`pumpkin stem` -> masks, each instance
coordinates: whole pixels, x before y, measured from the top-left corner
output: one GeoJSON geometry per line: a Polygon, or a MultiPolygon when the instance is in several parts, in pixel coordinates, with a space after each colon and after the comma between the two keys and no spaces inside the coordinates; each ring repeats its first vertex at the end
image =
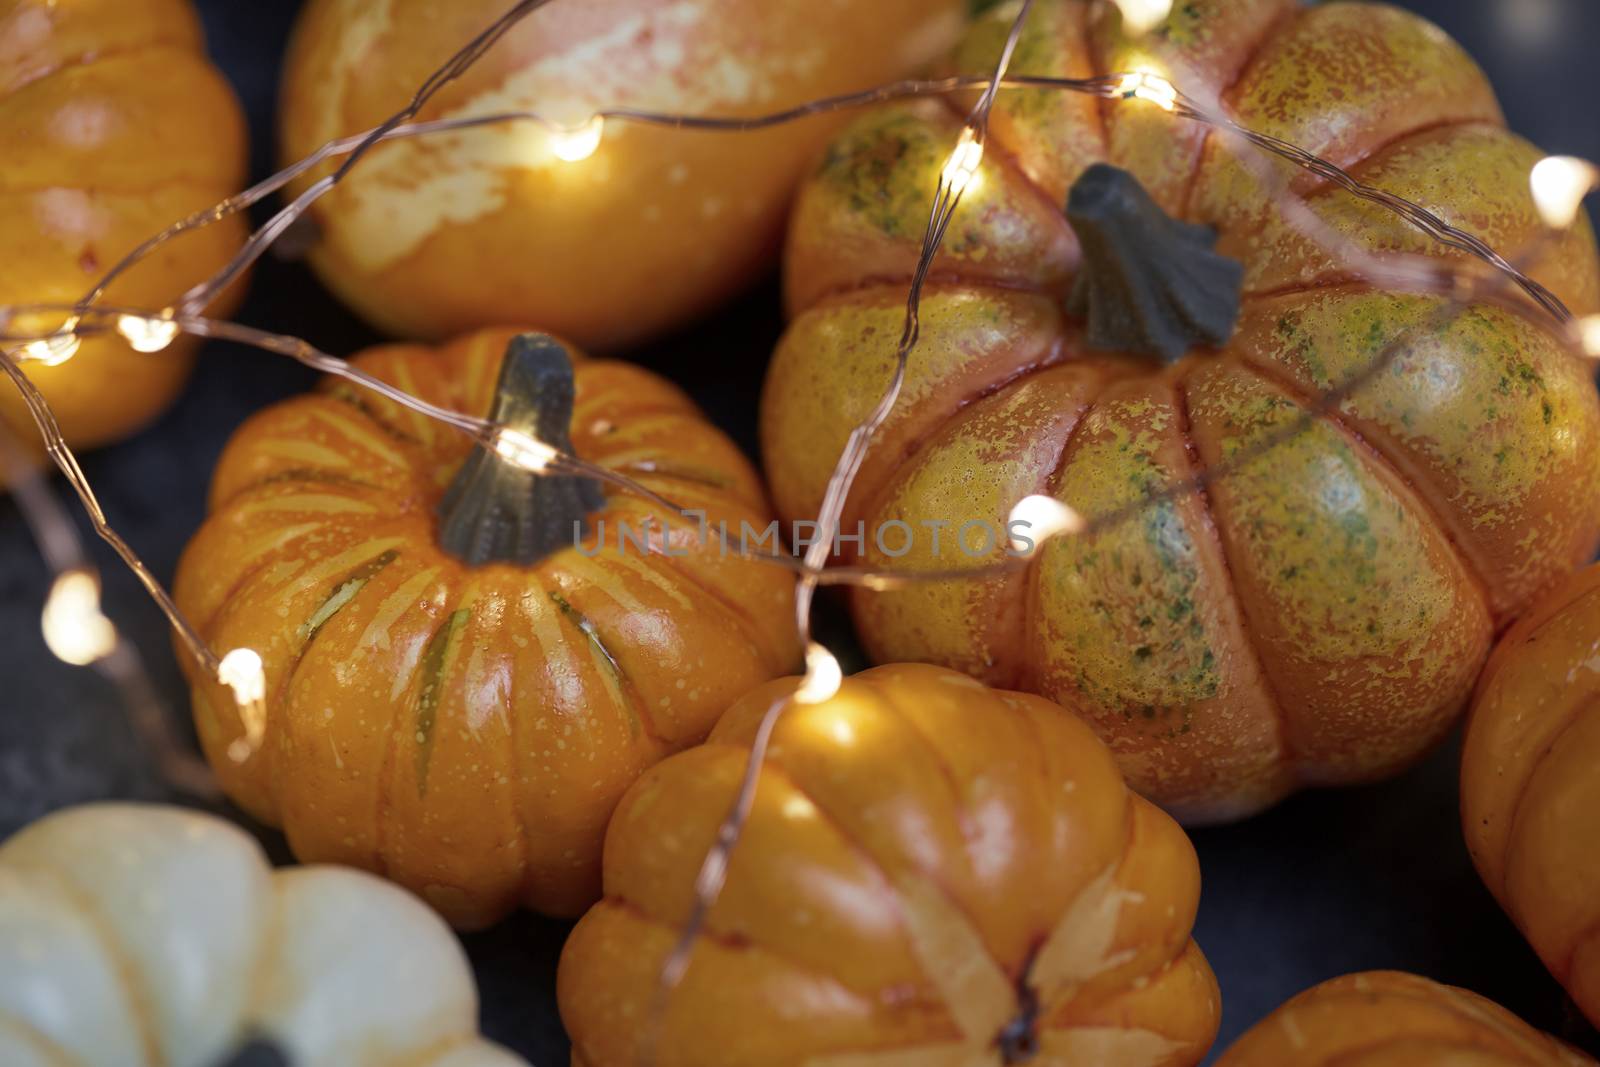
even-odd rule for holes
{"type": "Polygon", "coordinates": [[[217,1063],[215,1067],[290,1067],[290,1061],[287,1054],[273,1042],[258,1038],[249,1041],[217,1063]]]}
{"type": "MultiPolygon", "coordinates": [[[[600,483],[588,477],[534,473],[517,467],[481,446],[467,459],[438,507],[442,548],[472,566],[504,561],[529,566],[574,540],[574,528],[605,503],[600,483]]],[[[561,344],[545,334],[522,334],[513,339],[504,355],[491,418],[567,453],[571,453],[570,424],[576,390],[570,356],[561,344]]]]}
{"type": "Polygon", "coordinates": [[[1194,345],[1221,346],[1231,338],[1240,309],[1243,268],[1238,262],[1215,253],[1216,232],[1209,227],[1183,223],[1165,214],[1131,173],[1099,162],[1088,168],[1070,190],[1065,214],[1082,247],[1083,263],[1067,304],[1068,313],[1086,321],[1088,341],[1093,347],[1156,356],[1173,363],[1194,345]]]}

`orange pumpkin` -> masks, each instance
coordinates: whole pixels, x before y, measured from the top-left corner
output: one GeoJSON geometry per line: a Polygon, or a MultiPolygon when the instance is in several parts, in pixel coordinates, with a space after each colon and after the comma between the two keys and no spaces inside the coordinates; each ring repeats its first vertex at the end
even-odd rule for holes
{"type": "MultiPolygon", "coordinates": [[[[315,211],[323,233],[311,259],[330,288],[370,321],[395,334],[438,337],[493,322],[531,318],[588,346],[615,346],[640,341],[702,313],[751,280],[777,249],[789,197],[807,162],[837,124],[825,118],[748,134],[697,133],[612,122],[594,157],[569,163],[556,157],[549,134],[531,124],[507,125],[382,147],[315,211]]],[[[590,0],[552,5],[531,15],[422,113],[424,118],[460,117],[526,109],[579,128],[600,108],[625,107],[700,115],[754,115],[891,79],[937,54],[958,33],[963,0],[887,0],[831,6],[823,16],[812,3],[734,0],[590,0]]],[[[427,75],[508,8],[504,0],[311,0],[300,19],[285,75],[282,139],[287,158],[299,158],[325,142],[374,126],[403,105],[427,75]]]]}
{"type": "MultiPolygon", "coordinates": [[[[248,150],[243,116],[229,84],[205,57],[200,23],[188,0],[0,0],[0,152],[7,162],[0,192],[0,305],[76,302],[133,247],[182,218],[222,200],[240,188],[248,150]]],[[[50,401],[70,444],[89,447],[120,439],[142,427],[167,407],[187,379],[196,345],[183,338],[157,354],[136,354],[119,336],[105,335],[84,340],[73,358],[57,366],[29,363],[26,371],[50,401]]],[[[233,217],[176,242],[116,283],[106,299],[113,304],[160,309],[223,265],[242,243],[243,219],[233,217]]],[[[9,386],[0,390],[0,418],[31,441],[34,427],[19,396],[9,386]]],[[[24,324],[43,332],[61,326],[60,315],[24,324]]],[[[215,309],[226,314],[237,302],[235,293],[215,309]]]]}
{"type": "MultiPolygon", "coordinates": [[[[268,695],[265,742],[241,763],[229,757],[242,730],[229,693],[207,678],[194,678],[194,711],[200,739],[228,794],[255,817],[284,829],[297,856],[378,870],[422,896],[461,928],[487,925],[518,904],[557,914],[578,914],[598,896],[603,828],[618,797],[645,767],[703,737],[720,711],[748,687],[791,669],[797,657],[788,571],[723,555],[716,537],[702,538],[695,522],[589,480],[528,474],[483,451],[470,456],[466,437],[344,384],[271,407],[244,424],[219,461],[212,488],[212,514],[182,558],[174,593],[213,649],[251,648],[264,659],[268,695]]],[[[577,359],[548,338],[491,329],[438,349],[389,345],[359,357],[358,366],[433,403],[496,418],[636,479],[716,523],[767,522],[761,487],[748,463],[675,386],[630,364],[577,359]]]]}
{"type": "Polygon", "coordinates": [[[990,690],[962,674],[928,665],[892,665],[857,674],[824,704],[791,704],[779,720],[744,836],[732,853],[726,883],[680,984],[656,1016],[658,974],[691,909],[696,871],[731,804],[762,713],[796,687],[791,678],[762,686],[728,710],[706,745],[674,757],[644,775],[621,803],[606,838],[605,898],[580,921],[563,950],[557,994],[578,1067],[622,1067],[647,1061],[662,1067],[996,1067],[1003,1062],[1110,1067],[1180,1067],[1200,1062],[1215,1035],[1220,1007],[1215,980],[1190,932],[1198,901],[1199,870],[1191,844],[1172,819],[1127,789],[1106,747],[1076,718],[1037,696],[990,690]]]}
{"type": "MultiPolygon", "coordinates": [[[[1056,699],[1091,720],[1137,788],[1188,822],[1224,821],[1265,808],[1299,786],[1363,782],[1396,773],[1437,742],[1463,706],[1496,629],[1591,553],[1600,530],[1600,411],[1589,374],[1546,327],[1486,305],[1405,341],[1394,364],[1286,444],[1253,457],[1203,491],[1150,505],[1146,494],[1214,469],[1299,421],[1325,392],[1352,381],[1378,353],[1437,315],[1438,299],[1373,289],[1298,236],[1221,140],[1141,99],[1106,105],[1088,97],[1031,90],[1000,93],[986,155],[934,266],[905,392],[863,467],[845,513],[846,552],[877,568],[946,569],[1002,560],[1007,513],[1024,495],[1050,493],[1091,519],[1130,508],[1133,516],[1089,537],[1056,540],[1010,576],[856,595],[854,617],[874,659],[932,661],[1056,699]]],[[[1154,66],[1193,91],[1216,84],[1241,122],[1324,155],[1367,181],[1422,202],[1511,255],[1542,234],[1527,178],[1539,152],[1505,130],[1493,93],[1469,58],[1432,25],[1391,7],[1353,2],[1301,8],[1292,0],[1189,0],[1152,36],[1128,39],[1111,4],[1039,0],[1018,46],[1016,72],[1063,77],[1154,66]]],[[[954,110],[920,103],[865,114],[836,141],[800,195],[787,254],[791,324],[768,375],[762,420],[769,483],[781,515],[811,516],[848,431],[877,402],[889,372],[932,188],[961,126],[954,110]]],[[[1296,175],[1296,187],[1333,228],[1369,245],[1453,257],[1386,213],[1296,175]]],[[[1588,221],[1550,245],[1531,269],[1579,314],[1600,309],[1600,276],[1588,221]]],[[[1008,25],[1000,11],[978,23],[957,56],[961,70],[986,69],[1008,25]]]]}
{"type": "Polygon", "coordinates": [[[1600,695],[1600,568],[1588,568],[1545,597],[1506,634],[1483,673],[1466,729],[1461,776],[1462,823],[1471,856],[1487,885],[1588,1018],[1600,1026],[1600,773],[1600,716],[1594,711],[1600,695]]]}
{"type": "Polygon", "coordinates": [[[1298,994],[1246,1033],[1217,1062],[1216,1067],[1593,1067],[1594,1061],[1528,1024],[1500,1006],[1472,992],[1402,972],[1376,971],[1337,977],[1298,994]]]}

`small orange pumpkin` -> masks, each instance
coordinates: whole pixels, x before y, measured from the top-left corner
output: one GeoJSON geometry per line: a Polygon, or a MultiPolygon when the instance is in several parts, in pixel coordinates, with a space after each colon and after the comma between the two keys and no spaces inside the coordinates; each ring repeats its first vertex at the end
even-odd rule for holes
{"type": "Polygon", "coordinates": [[[1217,1062],[1216,1067],[1593,1067],[1595,1061],[1533,1027],[1500,1006],[1474,993],[1404,972],[1376,971],[1343,976],[1320,984],[1295,996],[1249,1030],[1217,1062]]]}
{"type": "MultiPolygon", "coordinates": [[[[189,0],[0,0],[0,153],[6,162],[0,189],[0,305],[77,302],[127,252],[171,224],[234,193],[244,178],[247,157],[246,124],[230,85],[205,57],[200,23],[189,0]]],[[[142,427],[167,407],[187,380],[197,343],[182,337],[160,353],[139,354],[114,334],[85,339],[72,359],[55,366],[31,362],[25,370],[50,402],[70,444],[87,447],[118,440],[142,427]]],[[[243,241],[244,219],[234,216],[187,236],[123,277],[109,292],[108,303],[159,309],[223,265],[243,241]]],[[[14,389],[0,387],[0,418],[31,441],[34,426],[14,389]]],[[[26,324],[42,331],[58,328],[62,317],[26,324]]],[[[238,301],[231,291],[214,310],[226,314],[238,301]]]]}
{"type": "MultiPolygon", "coordinates": [[[[734,136],[612,122],[594,157],[571,163],[558,157],[549,134],[526,122],[383,146],[314,210],[323,232],[311,260],[329,287],[372,323],[397,334],[436,338],[490,323],[532,319],[585,345],[611,347],[640,341],[706,311],[759,274],[777,250],[792,188],[838,120],[823,118],[734,136]]],[[[423,120],[525,110],[580,128],[600,108],[625,107],[700,115],[756,115],[889,80],[934,57],[959,31],[963,0],[887,0],[829,4],[729,0],[587,0],[552,4],[532,14],[423,111],[423,120]]],[[[503,0],[310,0],[299,19],[284,77],[282,140],[288,159],[377,124],[406,103],[424,78],[510,6],[503,0]]]]}
{"type": "MultiPolygon", "coordinates": [[[[1091,518],[1132,513],[1094,536],[1060,539],[1008,576],[854,595],[857,625],[874,660],[940,662],[995,684],[1039,692],[1086,716],[1113,748],[1134,786],[1189,822],[1221,821],[1260,811],[1300,786],[1366,782],[1398,772],[1440,740],[1465,704],[1495,633],[1544,588],[1587,560],[1600,533],[1600,413],[1590,373],[1549,328],[1494,307],[1475,307],[1446,326],[1433,325],[1440,300],[1364,285],[1295,230],[1219,137],[1152,104],[1029,90],[1000,93],[986,153],[933,270],[904,392],[864,464],[844,516],[851,551],[872,567],[939,570],[999,562],[1009,510],[1027,494],[1052,494],[1091,518]],[[1396,342],[1404,349],[1386,370],[1270,454],[1258,454],[1396,342]],[[1201,491],[1145,505],[1151,492],[1239,462],[1201,491]]],[[[1510,254],[1548,236],[1529,196],[1529,171],[1541,153],[1506,130],[1491,88],[1467,54],[1424,20],[1384,4],[1243,0],[1186,0],[1156,33],[1130,38],[1110,2],[1038,0],[1016,49],[1017,74],[1073,77],[1151,66],[1198,93],[1217,85],[1239,121],[1328,157],[1370,183],[1426,204],[1510,254]]],[[[962,121],[951,109],[920,103],[868,112],[836,141],[799,196],[787,255],[787,292],[794,318],[770,368],[762,414],[763,450],[775,503],[786,518],[813,515],[842,444],[888,382],[929,200],[962,121]]],[[[1284,165],[1282,171],[1335,230],[1366,246],[1458,257],[1397,219],[1284,165]]],[[[1533,272],[1581,314],[1600,310],[1600,274],[1588,221],[1544,247],[1533,272]]],[[[1007,4],[978,23],[957,57],[961,71],[989,70],[1015,8],[1007,4]]]]}
{"type": "MultiPolygon", "coordinates": [[[[459,927],[485,926],[519,903],[548,913],[578,914],[598,896],[603,829],[617,799],[646,766],[704,737],[720,710],[749,687],[793,668],[792,577],[781,568],[725,556],[716,537],[702,538],[695,522],[586,479],[532,475],[481,451],[470,456],[465,436],[341,383],[269,408],[235,434],[214,473],[211,515],[180,561],[176,599],[214,649],[254,648],[264,660],[268,692],[265,742],[242,763],[228,756],[242,729],[228,693],[205,677],[194,678],[194,710],[201,741],[229,796],[263,821],[283,827],[298,858],[376,869],[423,896],[459,927]],[[575,543],[575,522],[592,533],[582,551],[575,543]]],[[[390,345],[358,357],[358,366],[435,404],[496,418],[632,477],[717,523],[767,523],[761,487],[747,460],[668,382],[626,363],[577,359],[549,338],[491,329],[441,348],[390,345]]]]}
{"type": "Polygon", "coordinates": [[[1465,734],[1461,778],[1462,823],[1470,854],[1485,882],[1549,968],[1592,1022],[1600,1026],[1600,772],[1600,566],[1593,566],[1547,595],[1506,634],[1483,673],[1465,734]]]}
{"type": "Polygon", "coordinates": [[[1107,1067],[1185,1067],[1199,1062],[1215,1036],[1220,1008],[1215,979],[1190,933],[1200,891],[1197,860],[1187,837],[1167,815],[1127,789],[1109,753],[1081,721],[1040,697],[990,690],[961,673],[924,665],[892,665],[855,675],[826,703],[788,706],[777,726],[745,834],[732,853],[727,881],[680,984],[652,1023],[659,971],[691,909],[696,871],[732,802],[756,727],[767,707],[796,688],[793,679],[764,684],[727,711],[707,742],[648,771],[626,796],[607,832],[604,899],[578,924],[562,954],[557,993],[577,1067],[749,1067],[998,1067],[1002,1062],[1107,1067]]]}

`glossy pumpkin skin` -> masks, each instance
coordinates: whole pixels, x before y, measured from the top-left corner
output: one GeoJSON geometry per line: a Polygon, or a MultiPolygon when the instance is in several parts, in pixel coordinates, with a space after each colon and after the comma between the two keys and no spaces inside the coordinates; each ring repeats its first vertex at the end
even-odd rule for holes
{"type": "MultiPolygon", "coordinates": [[[[247,146],[244,119],[231,87],[206,58],[200,24],[189,0],[0,0],[0,150],[7,161],[0,185],[0,304],[69,303],[79,300],[122,256],[169,225],[236,192],[245,177],[247,146]]],[[[51,404],[70,444],[87,447],[117,440],[139,429],[166,408],[188,378],[196,343],[181,338],[159,354],[137,354],[116,335],[87,338],[71,361],[53,368],[32,362],[26,370],[51,404]]],[[[225,219],[172,244],[112,287],[108,303],[159,309],[223,266],[242,242],[244,221],[225,219]]],[[[37,436],[20,397],[9,387],[0,390],[0,416],[27,441],[37,436]]],[[[232,293],[212,310],[225,314],[238,302],[232,293]]],[[[31,324],[42,331],[60,326],[60,316],[31,324]]]]}
{"type": "MultiPolygon", "coordinates": [[[[557,159],[541,129],[523,123],[381,148],[315,211],[324,233],[311,258],[326,283],[369,321],[394,334],[437,338],[489,323],[530,319],[586,345],[607,348],[638,342],[706,311],[759,274],[776,251],[793,187],[839,120],[820,119],[748,134],[693,133],[611,122],[596,156],[574,164],[557,159]]],[[[578,125],[600,108],[622,106],[694,115],[755,115],[892,79],[937,56],[958,34],[964,0],[876,0],[872,3],[720,0],[589,0],[536,11],[423,113],[426,119],[533,109],[555,121],[578,125]]],[[[286,158],[299,158],[327,141],[375,126],[404,104],[427,75],[507,9],[500,0],[312,0],[301,15],[286,70],[281,137],[286,158]]]]}
{"type": "Polygon", "coordinates": [[[1249,1030],[1217,1062],[1216,1067],[1592,1067],[1595,1061],[1533,1027],[1498,1005],[1474,993],[1403,972],[1375,971],[1341,976],[1298,994],[1249,1030]]]}
{"type": "MultiPolygon", "coordinates": [[[[905,392],[866,462],[845,514],[846,532],[866,526],[865,562],[885,568],[943,569],[998,561],[1006,546],[971,530],[966,553],[951,546],[963,523],[979,519],[1000,530],[1014,502],[1031,493],[1053,494],[1090,518],[1133,506],[1137,514],[1093,537],[1051,543],[1022,574],[855,596],[857,626],[877,661],[928,660],[1056,699],[1094,722],[1137,788],[1188,822],[1226,821],[1265,808],[1299,786],[1363,782],[1395,773],[1440,738],[1465,702],[1496,628],[1589,555],[1600,529],[1600,413],[1588,372],[1545,328],[1485,306],[1409,342],[1391,370],[1362,385],[1312,429],[1196,493],[1138,508],[1146,493],[1214,468],[1287,425],[1437,309],[1436,299],[1372,290],[1297,236],[1220,142],[1142,100],[1105,107],[1081,96],[1002,92],[987,154],[935,265],[905,392]],[[1245,265],[1243,313],[1223,350],[1194,350],[1173,366],[1090,350],[1063,306],[1080,254],[1062,210],[1069,185],[1100,158],[1134,173],[1169,214],[1219,229],[1218,250],[1245,265]],[[870,532],[895,519],[919,533],[905,555],[900,532],[876,546],[870,532]],[[948,523],[935,559],[933,523],[948,523]]],[[[1492,92],[1470,59],[1432,26],[1389,6],[1338,2],[1302,8],[1291,0],[1199,0],[1177,5],[1166,32],[1130,44],[1109,4],[1040,0],[1019,44],[1017,73],[1074,77],[1153,64],[1186,88],[1220,84],[1240,121],[1329,157],[1365,180],[1422,202],[1510,254],[1540,234],[1527,174],[1540,153],[1505,130],[1492,92]]],[[[955,110],[922,103],[868,113],[837,140],[800,195],[787,255],[787,296],[794,318],[770,370],[763,406],[763,445],[774,500],[785,517],[811,516],[848,431],[877,401],[888,378],[931,189],[961,126],[955,110]]],[[[1551,245],[1531,270],[1581,315],[1600,307],[1594,239],[1586,222],[1551,245]]],[[[1333,228],[1376,247],[1447,255],[1387,215],[1294,177],[1333,228]]],[[[979,23],[957,55],[962,71],[989,65],[1006,28],[998,13],[979,23]]]]}
{"type": "MultiPolygon", "coordinates": [[[[1200,893],[1198,864],[1188,839],[1169,817],[1127,789],[1108,751],[1081,721],[1039,697],[987,689],[964,674],[926,665],[890,665],[857,674],[828,703],[788,706],[778,724],[745,834],[732,855],[727,882],[681,984],[667,1003],[652,1061],[662,1067],[987,1067],[1001,1063],[996,1038],[1012,1025],[1036,1046],[1038,1066],[1173,1067],[1198,1063],[1216,1034],[1219,1003],[1215,979],[1189,933],[1200,893]],[[1039,998],[1035,1026],[1018,1025],[1020,987],[1039,998]]],[[[792,678],[761,686],[731,708],[703,746],[672,758],[644,775],[620,805],[605,842],[605,898],[584,917],[567,942],[558,976],[558,998],[578,1067],[620,1067],[645,1061],[641,1047],[660,969],[690,910],[695,873],[733,799],[758,722],[769,706],[795,689],[792,678]]]]}
{"type": "Polygon", "coordinates": [[[527,1067],[524,1060],[478,1037],[478,994],[467,959],[449,929],[414,897],[364,873],[334,867],[273,869],[254,838],[218,817],[157,805],[94,804],[60,811],[27,827],[0,846],[0,1061],[10,1067],[206,1067],[227,1063],[248,1043],[266,1042],[298,1067],[527,1067]]]}
{"type": "Polygon", "coordinates": [[[1600,776],[1594,772],[1600,755],[1600,648],[1600,567],[1589,567],[1546,596],[1513,626],[1497,647],[1479,683],[1465,735],[1461,779],[1462,823],[1469,850],[1487,885],[1588,1018],[1600,1025],[1600,776]]]}
{"type": "MultiPolygon", "coordinates": [[[[230,442],[213,477],[211,515],[182,558],[174,592],[213,649],[252,648],[265,660],[269,712],[263,747],[241,765],[226,754],[241,729],[230,695],[207,678],[194,679],[194,710],[201,741],[228,794],[256,817],[284,828],[297,857],[377,870],[421,895],[459,927],[485,926],[520,904],[553,914],[578,914],[599,895],[601,842],[607,817],[629,783],[664,755],[701,740],[721,711],[745,689],[794,668],[792,578],[782,569],[726,556],[687,519],[663,515],[641,498],[609,489],[589,528],[606,527],[604,548],[564,546],[531,567],[499,562],[471,569],[439,547],[435,507],[469,451],[465,436],[344,385],[277,404],[246,423],[230,442]],[[650,552],[617,547],[619,520],[636,532],[654,515],[650,552]]],[[[578,359],[571,433],[577,455],[626,473],[685,507],[705,509],[708,523],[768,522],[761,486],[749,464],[675,386],[630,364],[578,359]]],[[[366,352],[357,363],[381,378],[444,407],[484,414],[511,331],[491,329],[438,349],[393,345],[366,352]]]]}

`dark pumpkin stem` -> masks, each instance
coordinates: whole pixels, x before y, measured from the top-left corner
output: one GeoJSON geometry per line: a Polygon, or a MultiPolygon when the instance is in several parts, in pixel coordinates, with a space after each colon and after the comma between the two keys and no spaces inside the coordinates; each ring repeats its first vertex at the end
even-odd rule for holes
{"type": "Polygon", "coordinates": [[[1082,247],[1083,263],[1067,305],[1069,314],[1086,321],[1088,341],[1093,347],[1156,356],[1172,363],[1196,345],[1221,346],[1231,338],[1239,314],[1243,269],[1239,263],[1215,252],[1216,232],[1210,228],[1181,222],[1166,215],[1132,174],[1104,163],[1089,167],[1071,188],[1065,214],[1082,247]]]}
{"type": "Polygon", "coordinates": [[[265,1039],[257,1038],[248,1041],[216,1064],[216,1067],[292,1067],[287,1053],[274,1043],[265,1039]]]}
{"type": "MultiPolygon", "coordinates": [[[[581,529],[589,515],[605,503],[601,484],[589,477],[530,472],[520,469],[480,445],[466,461],[439,505],[440,542],[447,551],[472,566],[504,561],[529,566],[574,540],[575,522],[581,529]]],[[[567,453],[571,452],[570,426],[576,389],[570,356],[560,343],[547,335],[525,334],[514,338],[508,347],[499,376],[492,418],[567,453]]]]}

